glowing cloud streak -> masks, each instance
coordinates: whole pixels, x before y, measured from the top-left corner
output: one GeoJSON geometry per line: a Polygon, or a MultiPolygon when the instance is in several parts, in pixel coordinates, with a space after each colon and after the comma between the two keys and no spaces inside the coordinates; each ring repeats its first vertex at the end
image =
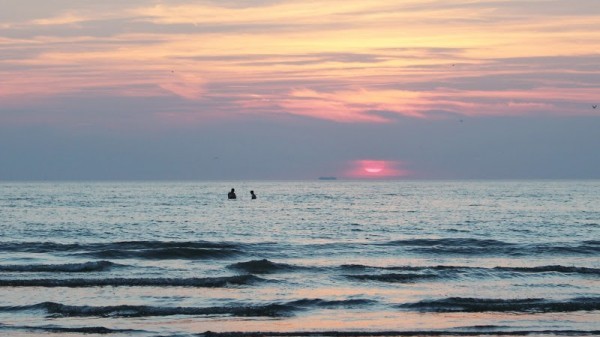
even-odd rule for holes
{"type": "Polygon", "coordinates": [[[385,123],[393,121],[395,115],[413,118],[439,118],[441,112],[465,116],[544,114],[573,116],[595,114],[588,106],[599,97],[600,19],[597,0],[581,0],[576,7],[557,1],[458,1],[451,4],[445,1],[383,0],[368,2],[355,0],[309,1],[286,0],[241,6],[227,6],[214,2],[181,1],[148,6],[136,2],[86,4],[66,1],[52,7],[52,13],[41,15],[39,10],[0,22],[0,104],[13,107],[34,106],[39,98],[69,96],[93,97],[98,93],[114,97],[139,97],[141,102],[147,97],[179,98],[181,102],[162,114],[173,117],[193,110],[198,122],[205,116],[214,116],[212,104],[197,105],[201,101],[221,102],[223,116],[241,113],[265,115],[288,114],[345,123],[385,123]]]}

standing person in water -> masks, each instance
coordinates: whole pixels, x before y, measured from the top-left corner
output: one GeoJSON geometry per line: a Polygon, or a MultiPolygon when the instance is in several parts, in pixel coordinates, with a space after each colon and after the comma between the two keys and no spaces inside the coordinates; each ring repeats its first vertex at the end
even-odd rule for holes
{"type": "Polygon", "coordinates": [[[236,196],[234,188],[232,188],[230,192],[228,194],[228,199],[236,199],[236,196]]]}
{"type": "Polygon", "coordinates": [[[257,199],[257,197],[254,192],[253,190],[250,191],[251,197],[251,199],[257,199]]]}

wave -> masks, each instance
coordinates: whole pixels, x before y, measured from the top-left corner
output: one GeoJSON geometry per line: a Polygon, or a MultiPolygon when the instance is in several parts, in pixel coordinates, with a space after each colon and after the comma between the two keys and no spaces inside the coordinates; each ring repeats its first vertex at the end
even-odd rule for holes
{"type": "Polygon", "coordinates": [[[519,252],[522,253],[527,253],[521,255],[542,254],[563,254],[567,255],[571,254],[576,255],[598,255],[600,252],[600,241],[594,240],[589,240],[578,243],[556,243],[534,244],[526,245],[525,252],[519,252]],[[530,249],[530,253],[526,251],[530,249]]]}
{"type": "Polygon", "coordinates": [[[334,308],[338,307],[349,308],[360,307],[372,304],[377,303],[377,301],[368,299],[358,299],[336,300],[310,299],[302,299],[294,301],[288,303],[288,305],[304,307],[334,308]]]}
{"type": "Polygon", "coordinates": [[[45,302],[33,305],[19,306],[8,306],[0,307],[0,312],[15,312],[41,310],[54,317],[139,317],[185,315],[203,316],[208,315],[224,315],[246,317],[286,317],[291,316],[297,311],[304,310],[311,307],[329,308],[334,307],[353,307],[366,305],[375,302],[370,300],[357,299],[341,300],[303,299],[284,303],[273,303],[261,305],[238,305],[218,307],[162,307],[138,305],[94,306],[79,306],[69,305],[53,302],[45,302]]]}
{"type": "Polygon", "coordinates": [[[225,243],[201,241],[193,242],[136,241],[122,241],[124,242],[101,243],[73,244],[66,244],[50,242],[18,242],[0,243],[0,251],[26,252],[33,253],[65,253],[74,256],[79,256],[103,259],[126,259],[130,258],[159,260],[164,259],[202,259],[225,258],[241,254],[241,244],[225,243]]]}
{"type": "Polygon", "coordinates": [[[44,302],[36,305],[26,306],[0,307],[0,311],[10,312],[17,311],[44,310],[48,315],[59,317],[138,317],[161,316],[186,315],[225,315],[238,316],[277,317],[290,316],[294,308],[283,304],[274,304],[251,306],[209,307],[161,307],[137,305],[96,306],[74,306],[51,302],[44,302]]]}
{"type": "Polygon", "coordinates": [[[119,242],[95,243],[76,243],[70,244],[50,242],[0,242],[0,251],[17,252],[43,253],[60,252],[87,251],[124,250],[143,250],[166,249],[174,248],[183,249],[189,248],[194,249],[237,249],[241,248],[241,244],[222,242],[198,241],[121,241],[119,242]]]}
{"type": "Polygon", "coordinates": [[[499,266],[491,268],[463,266],[448,266],[444,265],[430,266],[403,266],[381,267],[356,264],[348,264],[338,267],[343,271],[350,272],[381,271],[400,271],[409,272],[432,273],[437,276],[446,278],[464,274],[471,272],[476,273],[479,277],[483,273],[505,272],[534,274],[537,273],[547,273],[576,274],[600,276],[600,268],[595,268],[557,265],[553,265],[530,267],[509,267],[499,266]]]}
{"type": "Polygon", "coordinates": [[[217,332],[207,331],[198,335],[200,337],[311,337],[315,336],[332,337],[391,337],[398,336],[402,337],[419,336],[530,336],[528,335],[537,336],[549,335],[556,336],[591,336],[600,334],[600,330],[499,330],[485,330],[480,330],[469,331],[451,330],[419,330],[409,331],[405,330],[363,331],[352,330],[346,331],[294,331],[282,332],[278,331],[270,332],[265,331],[255,332],[217,332]]]}
{"type": "Polygon", "coordinates": [[[575,255],[596,255],[600,253],[600,241],[596,240],[590,240],[578,242],[533,243],[525,244],[510,243],[497,240],[489,239],[459,238],[445,238],[441,239],[417,239],[397,240],[384,243],[382,245],[399,246],[413,252],[428,254],[446,254],[469,255],[500,255],[523,256],[535,254],[552,254],[575,255]]]}
{"type": "Polygon", "coordinates": [[[494,270],[509,271],[517,272],[522,273],[541,273],[554,272],[568,274],[577,274],[592,275],[596,275],[600,276],[600,268],[578,267],[572,266],[552,265],[547,266],[531,267],[497,267],[493,268],[494,270]]]}
{"type": "Polygon", "coordinates": [[[241,251],[235,249],[217,248],[219,249],[207,248],[199,248],[175,247],[173,248],[137,249],[113,249],[79,253],[74,254],[72,255],[108,259],[132,259],[130,258],[141,259],[163,260],[174,259],[202,259],[225,258],[241,254],[241,251]]]}
{"type": "Polygon", "coordinates": [[[64,244],[49,242],[0,242],[0,251],[15,252],[41,253],[56,252],[65,252],[77,250],[81,250],[82,245],[78,244],[64,244]]]}
{"type": "Polygon", "coordinates": [[[112,263],[111,261],[93,261],[81,263],[59,264],[20,265],[0,265],[0,272],[44,272],[77,273],[107,271],[114,267],[123,265],[112,263]]]}
{"type": "MultiPolygon", "coordinates": [[[[269,331],[243,332],[217,332],[207,331],[196,335],[200,337],[312,337],[316,336],[331,337],[407,337],[415,336],[417,337],[434,336],[534,336],[589,336],[600,335],[600,330],[520,330],[498,329],[492,327],[484,329],[478,327],[477,329],[469,330],[458,330],[454,329],[444,330],[412,330],[414,331],[400,330],[367,331],[353,330],[346,331],[340,330],[336,331],[332,330],[326,331],[289,331],[283,332],[279,331],[267,332],[269,331]]],[[[55,325],[33,326],[21,326],[5,325],[0,322],[0,329],[5,330],[10,330],[39,331],[53,333],[112,334],[119,334],[123,333],[130,334],[148,332],[143,330],[123,329],[114,329],[103,327],[63,327],[55,325]]]]}
{"type": "Polygon", "coordinates": [[[240,276],[220,277],[194,278],[124,278],[90,279],[85,278],[75,279],[20,279],[0,280],[0,287],[68,287],[72,288],[87,287],[103,287],[107,286],[120,287],[128,286],[133,287],[146,287],[150,286],[159,287],[199,287],[210,288],[234,286],[248,285],[265,280],[252,275],[238,275],[240,276]]]}
{"type": "Polygon", "coordinates": [[[377,281],[391,283],[411,283],[422,280],[428,279],[432,279],[437,277],[436,275],[426,274],[422,274],[406,273],[402,274],[394,273],[388,274],[366,274],[344,275],[344,276],[350,279],[365,281],[377,281]]]}
{"type": "Polygon", "coordinates": [[[454,270],[473,269],[478,267],[448,266],[441,265],[435,266],[393,266],[387,267],[373,266],[357,264],[345,264],[338,267],[344,271],[355,272],[359,271],[376,270],[384,270],[391,271],[389,270],[398,271],[416,271],[421,272],[425,271],[446,270],[454,270]]]}
{"type": "Polygon", "coordinates": [[[472,247],[483,248],[491,246],[499,247],[504,246],[512,246],[512,244],[501,241],[490,239],[459,238],[444,238],[442,239],[418,239],[396,240],[385,243],[385,245],[406,246],[421,246],[428,247],[436,245],[447,246],[467,246],[472,247]]]}
{"type": "MultiPolygon", "coordinates": [[[[242,254],[250,246],[242,243],[199,241],[123,241],[104,243],[76,243],[68,244],[52,242],[0,242],[0,252],[59,253],[103,259],[120,259],[129,258],[152,259],[201,259],[230,257],[242,254]]],[[[376,244],[380,245],[401,247],[405,250],[421,254],[486,255],[499,255],[526,256],[534,254],[591,255],[600,255],[600,240],[592,240],[573,242],[531,243],[513,243],[490,239],[460,238],[442,238],[440,239],[415,239],[397,240],[376,244]]],[[[306,250],[322,250],[331,247],[339,248],[341,243],[335,243],[327,245],[306,245],[301,247],[306,250]]]]}
{"type": "Polygon", "coordinates": [[[34,326],[24,326],[4,325],[0,323],[0,329],[9,330],[39,331],[53,333],[68,333],[97,334],[104,334],[127,333],[131,333],[142,332],[141,330],[125,329],[112,329],[104,327],[95,326],[85,327],[63,327],[54,325],[34,326]]]}
{"type": "Polygon", "coordinates": [[[309,269],[308,267],[304,267],[296,266],[288,264],[280,263],[275,263],[266,259],[260,260],[255,260],[244,262],[235,263],[227,266],[227,268],[248,273],[255,274],[267,274],[279,272],[283,272],[298,271],[302,270],[309,269]]]}
{"type": "Polygon", "coordinates": [[[583,297],[562,301],[533,298],[523,299],[498,299],[470,298],[453,297],[449,298],[434,300],[426,300],[414,303],[399,304],[397,308],[410,309],[425,312],[516,312],[538,313],[559,312],[592,311],[600,310],[600,297],[583,297]]]}
{"type": "Polygon", "coordinates": [[[504,254],[510,253],[519,250],[518,245],[501,241],[489,239],[459,238],[445,238],[441,239],[419,239],[397,240],[384,243],[384,245],[399,246],[407,250],[419,253],[430,254],[446,254],[469,255],[504,254]]]}
{"type": "Polygon", "coordinates": [[[256,332],[217,332],[207,331],[198,335],[200,337],[311,337],[315,336],[332,337],[385,337],[404,336],[408,337],[413,336],[527,336],[532,335],[541,336],[545,335],[560,336],[585,336],[600,335],[600,330],[568,330],[482,330],[468,331],[446,330],[420,330],[408,331],[404,330],[396,331],[359,331],[355,330],[343,331],[310,331],[268,332],[264,331],[256,332]]]}

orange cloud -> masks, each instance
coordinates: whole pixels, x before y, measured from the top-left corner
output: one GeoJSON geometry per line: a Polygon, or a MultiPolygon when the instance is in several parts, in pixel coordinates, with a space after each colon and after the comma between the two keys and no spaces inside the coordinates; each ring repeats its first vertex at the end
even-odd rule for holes
{"type": "Polygon", "coordinates": [[[56,17],[46,18],[34,20],[31,23],[35,25],[60,25],[80,23],[86,21],[94,19],[98,19],[90,16],[85,16],[73,13],[66,13],[56,17]]]}
{"type": "Polygon", "coordinates": [[[64,94],[91,95],[96,91],[115,96],[142,97],[175,95],[190,101],[185,110],[197,109],[197,115],[211,114],[192,105],[199,99],[214,97],[244,113],[288,113],[339,122],[385,123],[394,115],[428,119],[436,111],[473,116],[541,113],[571,115],[593,113],[575,106],[593,102],[598,98],[597,69],[600,16],[589,10],[593,2],[581,1],[575,8],[564,13],[540,2],[531,2],[526,5],[509,1],[468,1],[450,4],[446,1],[386,0],[368,2],[355,0],[307,1],[284,1],[256,5],[234,6],[186,1],[148,6],[133,4],[97,4],[92,7],[65,8],[50,15],[17,19],[0,25],[11,32],[0,39],[0,102],[28,103],[34,98],[64,94]],[[504,86],[494,87],[493,77],[520,78],[504,86]],[[491,87],[483,91],[481,83],[491,87]]]}

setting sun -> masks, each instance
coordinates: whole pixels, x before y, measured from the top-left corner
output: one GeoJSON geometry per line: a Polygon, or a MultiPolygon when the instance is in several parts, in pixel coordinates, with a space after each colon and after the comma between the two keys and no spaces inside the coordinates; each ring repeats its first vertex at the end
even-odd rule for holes
{"type": "Polygon", "coordinates": [[[350,178],[369,178],[373,179],[394,178],[408,176],[410,172],[402,168],[405,164],[399,161],[383,160],[357,160],[350,163],[351,168],[345,175],[350,178]]]}

